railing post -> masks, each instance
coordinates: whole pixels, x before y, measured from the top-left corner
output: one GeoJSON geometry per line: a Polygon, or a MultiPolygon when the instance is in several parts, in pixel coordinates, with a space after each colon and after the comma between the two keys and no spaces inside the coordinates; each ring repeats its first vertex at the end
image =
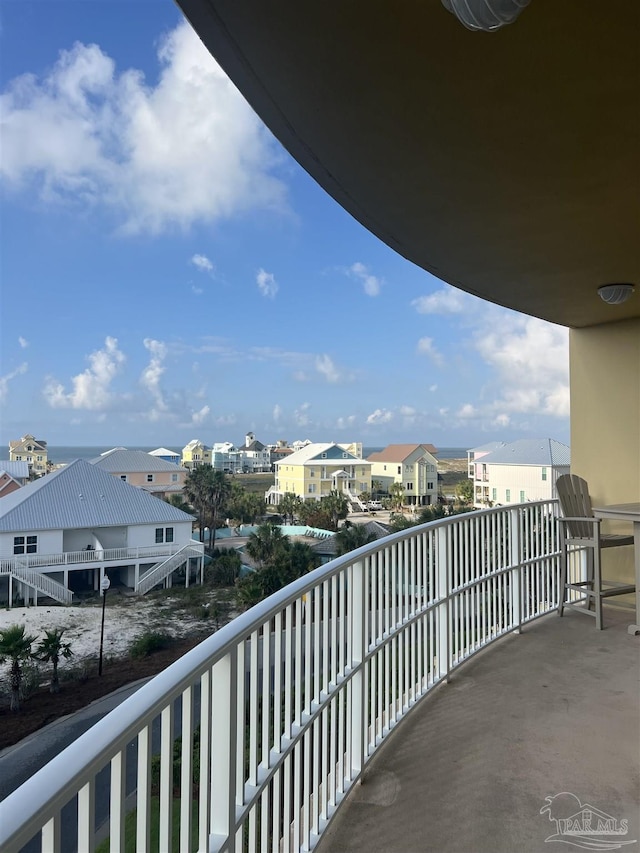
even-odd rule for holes
{"type": "MultiPolygon", "coordinates": [[[[237,687],[237,649],[235,648],[212,667],[212,699],[211,730],[214,734],[211,744],[211,786],[210,851],[232,849],[233,845],[231,840],[235,833],[236,791],[236,764],[237,744],[238,730],[237,687]]],[[[257,732],[252,732],[250,737],[257,737],[257,732]]]]}
{"type": "MultiPolygon", "coordinates": [[[[450,637],[451,633],[450,616],[450,596],[451,590],[449,566],[448,537],[449,526],[442,525],[437,528],[435,544],[436,548],[436,559],[435,563],[438,604],[438,646],[437,650],[438,672],[439,677],[445,677],[448,683],[450,679],[450,637]]],[[[431,657],[434,651],[430,651],[431,657]]]]}
{"type": "Polygon", "coordinates": [[[511,602],[512,622],[517,633],[522,633],[522,550],[520,516],[520,510],[515,507],[510,510],[509,527],[509,557],[511,568],[511,602]]]}
{"type": "Polygon", "coordinates": [[[352,678],[351,687],[351,779],[360,778],[363,769],[365,749],[365,723],[366,705],[364,691],[365,682],[364,673],[366,611],[367,605],[365,566],[363,561],[359,561],[351,567],[351,582],[350,587],[352,627],[351,644],[351,666],[356,670],[352,678]]]}

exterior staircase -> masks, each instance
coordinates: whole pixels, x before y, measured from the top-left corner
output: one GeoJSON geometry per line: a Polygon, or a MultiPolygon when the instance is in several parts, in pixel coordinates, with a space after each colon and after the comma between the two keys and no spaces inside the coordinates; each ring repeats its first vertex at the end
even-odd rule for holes
{"type": "Polygon", "coordinates": [[[158,563],[150,569],[139,579],[134,592],[140,595],[144,595],[157,585],[167,578],[170,574],[186,562],[191,558],[200,558],[202,555],[201,551],[189,544],[185,546],[177,552],[158,563]]]}
{"type": "Polygon", "coordinates": [[[345,493],[349,501],[350,506],[349,507],[350,512],[367,512],[367,507],[361,500],[358,496],[353,493],[348,489],[345,489],[345,493]]]}
{"type": "Polygon", "coordinates": [[[38,592],[64,604],[70,604],[73,599],[73,592],[66,587],[47,575],[35,569],[19,565],[20,561],[15,558],[6,564],[0,564],[0,574],[8,575],[14,578],[20,582],[29,586],[38,592]]]}

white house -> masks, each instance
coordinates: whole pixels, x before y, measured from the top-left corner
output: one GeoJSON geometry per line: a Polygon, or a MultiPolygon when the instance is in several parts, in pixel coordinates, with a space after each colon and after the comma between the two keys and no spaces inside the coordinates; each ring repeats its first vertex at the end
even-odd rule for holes
{"type": "Polygon", "coordinates": [[[435,504],[437,500],[438,484],[437,459],[435,458],[436,448],[430,444],[391,444],[381,451],[370,454],[368,459],[372,464],[372,481],[379,481],[381,490],[387,492],[393,483],[399,483],[404,487],[405,503],[412,505],[424,505],[435,504]]]}
{"type": "Polygon", "coordinates": [[[474,453],[471,478],[474,483],[474,506],[481,508],[489,506],[557,498],[556,481],[559,476],[570,473],[570,447],[550,438],[540,439],[524,439],[502,445],[490,452],[475,454],[479,448],[469,451],[470,457],[474,453]]]}
{"type": "Polygon", "coordinates": [[[74,594],[98,591],[106,575],[112,583],[143,593],[163,582],[170,584],[174,570],[186,567],[185,584],[194,570],[202,569],[203,545],[192,539],[192,516],[84,460],[76,460],[68,465],[13,492],[0,500],[0,600],[11,605],[17,593],[26,603],[42,594],[69,604],[74,594]]]}

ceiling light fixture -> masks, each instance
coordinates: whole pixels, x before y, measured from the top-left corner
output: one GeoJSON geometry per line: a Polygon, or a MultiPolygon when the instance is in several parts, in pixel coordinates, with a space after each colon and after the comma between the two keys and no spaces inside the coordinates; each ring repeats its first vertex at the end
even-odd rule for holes
{"type": "Polygon", "coordinates": [[[530,0],[442,0],[442,3],[447,10],[456,16],[461,23],[469,30],[476,31],[492,32],[514,21],[525,7],[529,4],[530,0]]]}
{"type": "Polygon", "coordinates": [[[598,293],[601,299],[608,304],[615,305],[621,304],[628,300],[633,293],[635,289],[634,285],[626,283],[613,284],[603,285],[598,288],[598,293]]]}

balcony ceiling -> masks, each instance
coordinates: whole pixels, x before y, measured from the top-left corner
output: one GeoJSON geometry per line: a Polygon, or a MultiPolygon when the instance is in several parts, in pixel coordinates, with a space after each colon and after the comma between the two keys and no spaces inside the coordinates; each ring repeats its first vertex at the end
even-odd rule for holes
{"type": "Polygon", "coordinates": [[[360,0],[338,3],[250,0],[177,0],[198,34],[262,119],[301,165],[354,217],[397,252],[452,285],[496,303],[567,326],[580,327],[640,316],[640,5],[634,0],[532,0],[517,22],[496,33],[470,33],[436,0],[382,2],[360,0]],[[637,292],[622,306],[608,306],[596,295],[599,284],[633,282],[637,292]]]}

